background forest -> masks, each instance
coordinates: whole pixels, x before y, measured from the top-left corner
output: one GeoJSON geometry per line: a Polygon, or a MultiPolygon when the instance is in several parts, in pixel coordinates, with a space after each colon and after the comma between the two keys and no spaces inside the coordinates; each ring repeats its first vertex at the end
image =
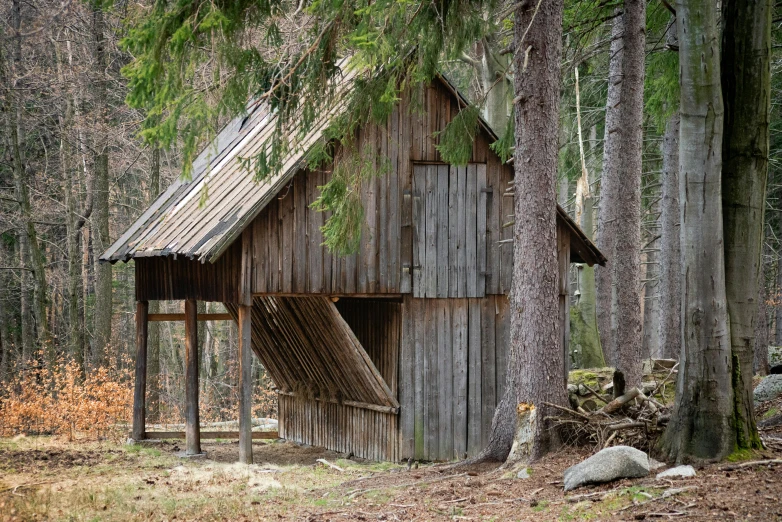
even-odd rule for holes
{"type": "MultiPolygon", "coordinates": [[[[19,388],[85,382],[99,387],[129,379],[135,345],[133,264],[99,264],[98,257],[185,168],[188,160],[223,124],[219,111],[225,75],[216,60],[188,73],[209,104],[201,113],[191,107],[190,114],[205,130],[200,141],[178,140],[159,147],[141,134],[149,115],[126,104],[129,82],[122,69],[135,58],[123,40],[152,7],[152,2],[48,1],[1,0],[0,7],[0,102],[2,122],[0,155],[0,395],[19,388]]],[[[678,357],[678,288],[673,277],[679,270],[677,180],[669,174],[678,164],[678,44],[672,9],[664,0],[647,6],[641,233],[640,238],[644,357],[678,357]]],[[[618,166],[607,161],[606,107],[612,107],[610,87],[616,76],[618,1],[565,1],[559,149],[559,202],[589,231],[607,218],[599,212],[621,194],[607,194],[601,185],[602,172],[618,166]]],[[[762,278],[756,345],[760,372],[767,371],[764,355],[769,344],[782,344],[782,166],[781,57],[775,44],[772,54],[771,145],[765,219],[762,278]]],[[[460,58],[439,64],[463,91],[481,102],[484,117],[499,131],[507,128],[511,83],[505,73],[510,61],[507,45],[513,33],[511,9],[500,6],[492,14],[496,31],[460,58]]],[[[205,419],[225,420],[235,417],[237,366],[236,326],[229,322],[199,323],[202,412],[205,419]]],[[[184,391],[183,330],[181,323],[150,323],[150,419],[181,422],[184,391]]],[[[604,364],[592,311],[607,285],[585,265],[572,269],[571,362],[577,368],[604,364]]],[[[249,30],[245,36],[267,58],[287,55],[305,44],[302,29],[312,22],[294,3],[279,22],[280,37],[273,43],[249,30]]],[[[274,415],[268,380],[259,364],[254,416],[274,415]]],[[[149,312],[180,312],[181,303],[151,304],[149,312]]],[[[780,20],[773,20],[773,41],[780,39],[780,20]]],[[[604,334],[602,342],[609,363],[612,357],[604,334]]],[[[209,305],[207,312],[222,312],[222,305],[209,305]]],[[[109,397],[113,388],[101,388],[109,397]]]]}

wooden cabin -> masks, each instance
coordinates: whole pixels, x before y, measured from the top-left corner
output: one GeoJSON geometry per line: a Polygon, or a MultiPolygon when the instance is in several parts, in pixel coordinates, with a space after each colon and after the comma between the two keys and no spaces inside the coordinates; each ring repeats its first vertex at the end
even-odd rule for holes
{"type": "MultiPolygon", "coordinates": [[[[279,408],[279,435],[283,438],[375,460],[447,460],[475,454],[487,443],[493,412],[504,390],[509,338],[509,294],[513,259],[512,234],[513,197],[503,196],[513,178],[513,167],[503,164],[489,146],[497,137],[483,120],[468,165],[456,167],[441,162],[433,133],[442,129],[466,102],[445,78],[438,78],[428,88],[406,94],[385,125],[367,125],[357,132],[358,151],[368,146],[391,161],[390,173],[367,182],[362,190],[365,213],[359,253],[344,258],[333,254],[323,245],[321,228],[327,216],[309,207],[330,175],[333,164],[312,172],[305,167],[304,155],[321,136],[321,124],[293,148],[281,173],[258,184],[236,159],[251,157],[274,130],[275,117],[263,103],[229,124],[195,162],[191,181],[176,180],[101,258],[109,262],[135,260],[138,344],[134,437],[143,439],[147,304],[151,300],[185,300],[188,452],[200,453],[197,404],[196,300],[222,302],[239,325],[242,399],[240,410],[242,460],[249,460],[249,349],[258,357],[276,385],[279,408]],[[209,194],[205,205],[199,204],[206,186],[209,194]]],[[[558,207],[558,253],[561,267],[560,316],[563,327],[562,350],[567,350],[568,326],[567,263],[604,264],[603,256],[562,209],[558,207]]],[[[323,122],[337,111],[323,115],[323,122]]]]}

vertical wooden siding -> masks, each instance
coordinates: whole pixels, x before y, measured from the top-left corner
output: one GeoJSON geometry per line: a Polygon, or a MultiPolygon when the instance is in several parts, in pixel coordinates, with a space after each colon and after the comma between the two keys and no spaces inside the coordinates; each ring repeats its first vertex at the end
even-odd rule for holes
{"type": "Polygon", "coordinates": [[[487,443],[493,412],[504,389],[504,364],[507,358],[508,334],[508,299],[504,296],[487,296],[483,298],[443,299],[419,299],[405,295],[402,316],[402,332],[399,361],[400,443],[400,458],[443,460],[477,454],[487,443]]]}
{"type": "Polygon", "coordinates": [[[242,243],[237,240],[215,263],[202,263],[193,259],[166,257],[141,257],[134,259],[136,301],[197,299],[203,301],[228,302],[237,303],[239,298],[242,243]]]}
{"type": "Polygon", "coordinates": [[[398,440],[398,417],[394,414],[385,413],[333,403],[283,395],[278,395],[279,417],[279,434],[282,438],[305,444],[323,447],[345,453],[351,452],[358,457],[372,460],[396,462],[400,460],[398,440]]]}
{"type": "Polygon", "coordinates": [[[413,297],[441,298],[452,297],[483,297],[485,293],[487,250],[487,194],[490,190],[486,185],[486,164],[471,164],[461,167],[442,165],[419,165],[413,167],[413,224],[414,228],[413,265],[413,297]]]}
{"type": "MultiPolygon", "coordinates": [[[[328,216],[309,208],[334,168],[329,165],[318,171],[300,171],[251,224],[254,238],[254,262],[253,293],[355,293],[359,294],[408,293],[413,292],[415,233],[413,171],[416,164],[441,162],[433,133],[442,129],[458,111],[456,99],[437,81],[431,87],[406,95],[390,116],[386,125],[367,125],[356,134],[357,150],[372,150],[376,154],[369,159],[377,163],[377,156],[388,158],[389,172],[366,182],[362,188],[365,215],[359,252],[344,258],[332,255],[324,245],[320,228],[328,216]]],[[[489,149],[490,139],[483,130],[476,138],[470,163],[480,164],[485,171],[484,191],[475,190],[475,200],[465,201],[467,212],[480,217],[475,223],[476,251],[476,273],[486,272],[474,281],[473,295],[506,293],[510,288],[510,268],[512,261],[512,247],[499,245],[498,240],[510,238],[511,230],[500,227],[512,210],[512,198],[503,198],[502,194],[512,178],[512,171],[489,149]],[[478,205],[486,207],[485,220],[476,211],[478,205]],[[484,245],[486,254],[479,257],[476,250],[484,245]]],[[[449,274],[434,266],[436,274],[445,278],[434,294],[440,297],[451,296],[449,274]]],[[[450,220],[444,219],[431,224],[441,232],[441,244],[449,232],[450,220]]],[[[434,196],[450,203],[449,183],[434,196]]],[[[448,178],[446,165],[432,167],[445,169],[440,177],[448,178]]],[[[450,245],[446,245],[442,254],[448,258],[450,245]]],[[[456,192],[455,197],[468,197],[466,193],[456,192]]],[[[466,287],[460,297],[467,297],[466,287]]]]}

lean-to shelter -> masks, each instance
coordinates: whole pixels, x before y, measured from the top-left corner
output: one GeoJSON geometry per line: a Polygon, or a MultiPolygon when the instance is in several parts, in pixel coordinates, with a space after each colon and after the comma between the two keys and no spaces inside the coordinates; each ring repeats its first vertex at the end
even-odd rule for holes
{"type": "MultiPolygon", "coordinates": [[[[311,132],[293,145],[279,173],[258,183],[237,159],[253,157],[275,129],[275,116],[264,103],[252,105],[249,114],[231,121],[195,161],[191,181],[176,180],[101,257],[110,262],[135,260],[138,348],[134,438],[144,438],[144,404],[147,304],[151,300],[185,300],[188,451],[198,453],[196,301],[222,302],[239,325],[242,402],[240,413],[242,445],[249,445],[249,353],[255,353],[277,387],[280,437],[372,459],[398,461],[403,459],[446,460],[476,454],[487,442],[493,413],[505,385],[510,320],[508,299],[513,261],[512,231],[513,197],[506,194],[515,173],[488,147],[497,137],[482,119],[467,166],[444,164],[436,148],[437,134],[467,103],[448,80],[440,76],[424,89],[406,91],[385,124],[366,124],[355,133],[356,150],[372,150],[375,163],[387,158],[387,173],[363,182],[361,198],[365,208],[359,252],[342,258],[324,247],[321,229],[328,216],[309,207],[332,172],[334,163],[309,170],[305,158],[332,117],[345,107],[338,102],[324,110],[311,132]]],[[[569,326],[567,276],[569,263],[604,264],[605,258],[564,211],[558,207],[558,256],[560,263],[560,318],[563,334],[561,350],[566,351],[569,326]]],[[[350,87],[350,72],[342,84],[350,87]]]]}

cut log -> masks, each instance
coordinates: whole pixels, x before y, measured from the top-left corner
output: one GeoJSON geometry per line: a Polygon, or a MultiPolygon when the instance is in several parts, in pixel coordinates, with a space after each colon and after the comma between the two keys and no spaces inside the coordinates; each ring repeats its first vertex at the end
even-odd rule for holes
{"type": "Polygon", "coordinates": [[[633,388],[623,395],[620,396],[610,402],[603,407],[600,411],[604,413],[609,414],[616,412],[628,403],[640,395],[642,395],[641,391],[637,388],[633,388]]]}

